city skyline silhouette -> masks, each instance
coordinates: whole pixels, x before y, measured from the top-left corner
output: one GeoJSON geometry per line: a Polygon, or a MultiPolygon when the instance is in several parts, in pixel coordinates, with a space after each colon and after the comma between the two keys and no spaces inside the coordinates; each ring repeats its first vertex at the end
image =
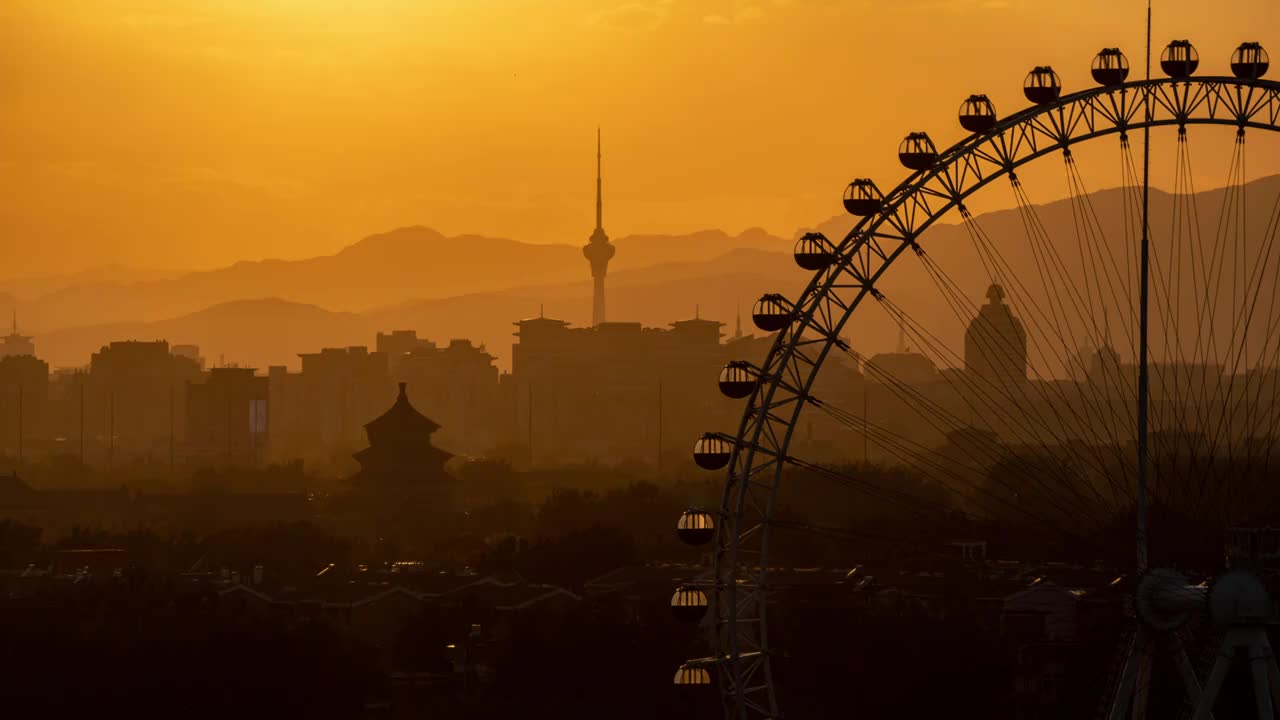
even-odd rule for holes
{"type": "Polygon", "coordinates": [[[0,10],[8,50],[0,74],[10,110],[0,120],[0,286],[0,565],[0,687],[14,712],[46,716],[392,719],[937,717],[1276,720],[1280,602],[1280,87],[1269,54],[1280,6],[1244,0],[1050,4],[1021,0],[630,0],[601,4],[578,0],[130,0],[126,3],[13,1],[0,10]]]}

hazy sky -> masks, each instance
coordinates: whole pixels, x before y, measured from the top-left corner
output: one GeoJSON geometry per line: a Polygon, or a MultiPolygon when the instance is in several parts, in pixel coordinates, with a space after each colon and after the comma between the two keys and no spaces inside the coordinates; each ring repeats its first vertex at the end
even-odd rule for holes
{"type": "MultiPolygon", "coordinates": [[[[841,189],[852,176],[869,175],[890,187],[904,175],[895,157],[897,142],[909,130],[926,129],[943,146],[962,137],[953,115],[968,92],[988,92],[1003,113],[1023,106],[1021,79],[1033,64],[1053,64],[1070,90],[1088,85],[1088,62],[1100,47],[1118,45],[1140,64],[1144,3],[1131,0],[605,0],[4,0],[0,5],[0,232],[0,275],[116,263],[200,268],[248,258],[305,256],[330,252],[362,236],[400,225],[426,224],[449,234],[472,232],[539,242],[585,242],[593,224],[594,126],[605,127],[606,229],[613,235],[761,226],[782,235],[836,213],[841,189]]],[[[1172,37],[1190,37],[1201,50],[1203,72],[1224,73],[1231,50],[1242,40],[1258,40],[1280,53],[1280,4],[1272,0],[1162,0],[1156,3],[1156,50],[1172,37]]],[[[1251,176],[1280,170],[1272,146],[1249,166],[1251,176]]],[[[1212,181],[1216,166],[1207,163],[1196,171],[1212,181]]]]}

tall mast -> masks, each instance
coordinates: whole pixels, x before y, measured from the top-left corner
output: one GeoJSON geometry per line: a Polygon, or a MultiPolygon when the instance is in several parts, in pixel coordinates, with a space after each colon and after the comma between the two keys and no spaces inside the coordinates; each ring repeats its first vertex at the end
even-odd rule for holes
{"type": "MultiPolygon", "coordinates": [[[[1149,200],[1151,92],[1149,84],[1143,87],[1145,124],[1143,130],[1144,146],[1142,204],[1141,249],[1139,369],[1137,408],[1137,455],[1136,533],[1137,572],[1142,573],[1148,568],[1147,520],[1147,454],[1149,372],[1148,367],[1149,296],[1149,200]]],[[[1151,55],[1151,2],[1148,0],[1146,35],[1146,67],[1145,80],[1150,81],[1151,55]]]]}

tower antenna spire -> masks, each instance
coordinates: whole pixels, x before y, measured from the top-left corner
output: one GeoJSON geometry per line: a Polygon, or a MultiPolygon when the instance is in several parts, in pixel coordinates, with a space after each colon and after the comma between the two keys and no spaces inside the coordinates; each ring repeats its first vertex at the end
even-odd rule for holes
{"type": "Polygon", "coordinates": [[[602,222],[602,177],[601,164],[602,160],[601,139],[601,129],[599,125],[597,128],[597,154],[596,221],[596,229],[602,231],[603,227],[602,222]]]}

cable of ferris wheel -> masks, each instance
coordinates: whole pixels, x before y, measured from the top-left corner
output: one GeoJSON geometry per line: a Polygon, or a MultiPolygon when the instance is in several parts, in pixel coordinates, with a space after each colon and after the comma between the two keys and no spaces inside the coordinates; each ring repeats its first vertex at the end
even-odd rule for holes
{"type": "Polygon", "coordinates": [[[894,536],[851,528],[817,525],[809,523],[781,520],[770,520],[770,527],[786,530],[794,530],[844,540],[872,540],[905,545],[913,548],[921,554],[941,559],[954,560],[955,554],[938,551],[935,546],[913,537],[894,536]]]}
{"type": "MultiPolygon", "coordinates": [[[[964,223],[980,255],[988,255],[991,265],[1012,281],[1012,286],[1025,301],[1024,306],[1041,319],[1042,324],[1056,335],[1066,354],[1054,354],[1046,352],[1038,333],[1030,333],[1030,348],[1034,349],[1043,361],[1056,360],[1061,367],[1070,370],[1076,360],[1069,352],[1076,348],[1062,335],[1061,325],[1055,316],[1051,320],[1036,301],[1033,294],[1022,284],[1019,274],[1009,264],[975,218],[968,217],[964,223]]],[[[1040,233],[1036,232],[1037,222],[1026,215],[1034,211],[1034,207],[1028,207],[1029,201],[1020,200],[1019,205],[1026,231],[1042,277],[1044,273],[1040,258],[1042,253],[1034,239],[1040,233]]],[[[1074,417],[1077,430],[1083,431],[1089,418],[1083,417],[1077,412],[1060,389],[1053,383],[1048,384],[1056,392],[1059,401],[1074,417]]],[[[1097,391],[1091,387],[1085,387],[1093,395],[1083,397],[1087,402],[1091,400],[1093,413],[1098,411],[1097,405],[1101,403],[1097,391]]],[[[968,306],[970,312],[976,312],[976,308],[956,289],[952,290],[960,303],[968,306]]],[[[1048,381],[1032,363],[1031,370],[1043,380],[1048,381]]],[[[1067,424],[1055,407],[1055,413],[1058,421],[1067,424]]]]}
{"type": "MultiPolygon", "coordinates": [[[[1227,236],[1232,234],[1232,216],[1242,184],[1243,145],[1238,140],[1233,148],[1232,163],[1217,230],[1214,237],[1213,254],[1205,275],[1203,304],[1198,324],[1197,347],[1193,356],[1193,362],[1204,364],[1206,368],[1224,365],[1218,337],[1218,309],[1227,262],[1227,236]],[[1200,336],[1204,335],[1204,356],[1199,355],[1200,336]]],[[[1201,405],[1209,406],[1209,397],[1208,383],[1202,383],[1201,405]]],[[[1209,441],[1207,424],[1212,420],[1203,416],[1199,429],[1209,441]]],[[[1220,372],[1215,378],[1214,395],[1220,394],[1222,378],[1220,372]]],[[[1232,331],[1233,339],[1228,342],[1226,351],[1230,352],[1237,327],[1233,321],[1232,331]]],[[[1236,274],[1237,255],[1231,259],[1232,273],[1236,274]]],[[[1234,278],[1230,290],[1234,297],[1234,278]]],[[[1217,449],[1210,444],[1211,455],[1217,449]]],[[[1233,244],[1239,244],[1237,239],[1233,244]]]]}
{"type": "MultiPolygon", "coordinates": [[[[1263,279],[1266,269],[1270,264],[1275,235],[1274,230],[1278,213],[1280,213],[1280,194],[1277,194],[1264,234],[1263,247],[1259,249],[1259,257],[1255,259],[1247,285],[1252,287],[1256,276],[1258,289],[1253,295],[1245,322],[1245,336],[1243,343],[1247,345],[1248,335],[1248,328],[1252,323],[1261,294],[1263,279]]],[[[1256,403],[1245,404],[1245,428],[1256,428],[1255,415],[1258,409],[1256,403]]],[[[1264,381],[1265,368],[1260,362],[1255,371],[1258,376],[1257,384],[1260,389],[1264,381]]],[[[1247,456],[1246,474],[1253,468],[1254,455],[1250,452],[1247,456]]],[[[1242,399],[1248,397],[1248,377],[1246,377],[1245,390],[1241,394],[1242,399]]],[[[1234,404],[1227,412],[1234,414],[1239,404],[1234,404]]],[[[1259,358],[1265,357],[1265,346],[1264,351],[1259,354],[1259,358]]],[[[1270,312],[1267,322],[1262,325],[1270,325],[1270,312]]]]}
{"type": "MultiPolygon", "coordinates": [[[[945,422],[951,415],[932,401],[890,374],[883,372],[875,364],[864,361],[864,367],[880,376],[883,383],[904,392],[900,397],[911,395],[910,404],[918,410],[923,407],[933,408],[938,419],[945,422]]],[[[1046,485],[1035,468],[1031,468],[1024,459],[1015,454],[1011,459],[1015,464],[1021,463],[1027,471],[1025,475],[1041,488],[1047,501],[1062,513],[1087,516],[1096,508],[1083,498],[1079,498],[1080,505],[1073,510],[1064,508],[1056,502],[1053,490],[1046,485]]],[[[934,461],[927,462],[957,482],[969,486],[975,490],[990,494],[989,490],[981,488],[934,461]]],[[[994,448],[987,455],[986,460],[992,463],[1006,458],[994,448]]],[[[974,456],[969,447],[961,446],[960,450],[974,462],[983,463],[982,459],[974,456]]],[[[1002,484],[1008,492],[1017,495],[1018,488],[1009,486],[1003,478],[997,476],[996,481],[1002,484]]],[[[920,413],[921,417],[935,429],[945,434],[944,430],[936,425],[929,416],[920,413]]],[[[969,426],[957,420],[952,423],[952,429],[963,430],[969,426]]],[[[991,495],[1002,504],[1008,504],[1007,499],[999,495],[991,495]]],[[[855,420],[848,425],[856,431],[860,429],[855,420]]],[[[862,358],[850,349],[849,354],[856,359],[862,358]]],[[[958,494],[954,488],[944,484],[947,489],[958,494]]],[[[856,418],[856,414],[848,413],[847,417],[856,418]]],[[[1071,487],[1070,483],[1064,480],[1064,485],[1071,487]]],[[[1046,518],[1032,518],[1044,522],[1046,518]]],[[[828,410],[833,409],[828,405],[822,405],[828,410]]]]}
{"type": "MultiPolygon", "coordinates": [[[[1070,427],[1059,408],[1063,408],[1074,417],[1076,430],[1084,432],[1085,422],[1059,386],[1041,372],[1028,356],[1028,368],[1038,382],[1030,385],[1044,405],[1051,409],[1055,420],[1064,428],[1070,427]],[[1057,398],[1050,398],[1047,392],[1055,394],[1057,398]]],[[[978,309],[960,292],[956,283],[935,263],[926,256],[922,256],[931,277],[957,318],[963,321],[965,315],[976,316],[978,309]]],[[[1058,433],[1050,419],[1035,415],[1040,431],[1049,434],[1059,446],[1069,449],[1069,443],[1058,433]]],[[[977,342],[989,350],[994,330],[983,325],[978,326],[977,342]]],[[[1045,356],[1037,333],[1029,333],[1030,347],[1034,347],[1043,360],[1045,356]]],[[[1005,352],[1014,350],[1008,338],[996,337],[995,339],[1003,342],[1005,352]]],[[[1015,434],[1022,428],[1021,418],[1009,418],[1016,421],[1012,426],[1015,434]]],[[[924,341],[931,346],[946,345],[929,333],[932,340],[924,341]]],[[[958,353],[951,351],[952,360],[958,363],[961,359],[958,353]]],[[[1024,435],[1019,437],[1024,443],[1031,444],[1024,435]]],[[[1006,397],[1016,407],[1016,398],[1006,397]]],[[[1102,459],[1095,457],[1100,466],[1102,459]]],[[[996,410],[1000,409],[1000,403],[996,403],[996,410]]]]}
{"type": "MultiPolygon", "coordinates": [[[[958,284],[935,262],[926,254],[921,253],[920,257],[936,286],[947,301],[955,317],[963,323],[966,316],[977,317],[978,309],[959,289],[958,284]]],[[[1052,383],[1028,356],[1028,368],[1035,379],[1042,381],[1031,386],[1041,401],[1053,411],[1056,420],[1066,427],[1066,422],[1057,408],[1064,407],[1076,415],[1077,425],[1081,425],[1079,415],[1075,413],[1062,390],[1052,383]],[[1057,396],[1057,403],[1046,393],[1046,387],[1057,396]]],[[[1000,352],[1017,352],[1010,339],[995,332],[984,323],[977,326],[978,342],[988,350],[1000,352]],[[990,347],[993,341],[1003,344],[1001,348],[990,347]]],[[[1029,346],[1034,347],[1043,360],[1047,360],[1046,354],[1040,346],[1039,334],[1031,333],[1029,346]]],[[[1062,440],[1045,419],[1041,419],[1040,429],[1053,435],[1058,440],[1062,440]]],[[[962,360],[957,352],[950,351],[954,361],[962,360]]],[[[1015,401],[1006,390],[1006,401],[1015,401]]],[[[965,226],[972,231],[967,221],[965,226]]],[[[930,333],[931,338],[938,339],[930,333]]],[[[992,283],[997,279],[993,276],[992,283]]]]}
{"type": "MultiPolygon", "coordinates": [[[[1189,150],[1181,135],[1178,145],[1178,168],[1175,178],[1175,191],[1173,195],[1173,231],[1171,243],[1175,248],[1179,247],[1181,233],[1178,229],[1184,206],[1189,217],[1187,234],[1193,274],[1197,265],[1205,272],[1210,263],[1205,261],[1203,243],[1197,242],[1198,217],[1190,168],[1189,150]]],[[[1169,383],[1180,398],[1183,386],[1192,380],[1189,374],[1185,383],[1179,379],[1180,368],[1188,368],[1199,359],[1199,352],[1193,349],[1192,357],[1188,359],[1179,331],[1170,331],[1168,308],[1176,308],[1179,304],[1172,288],[1158,283],[1153,286],[1157,308],[1160,312],[1164,356],[1170,360],[1166,365],[1166,377],[1170,371],[1175,377],[1169,383]]],[[[1178,410],[1176,406],[1166,412],[1157,407],[1153,408],[1148,403],[1148,409],[1161,424],[1169,424],[1178,410]]],[[[1126,193],[1136,213],[1141,213],[1141,195],[1136,186],[1126,183],[1126,193]]],[[[1127,177],[1136,178],[1138,173],[1130,151],[1126,146],[1122,154],[1128,171],[1127,177]]],[[[1151,266],[1157,275],[1163,274],[1159,251],[1153,247],[1151,251],[1151,266]]],[[[1191,436],[1184,412],[1182,416],[1184,431],[1183,442],[1190,444],[1198,443],[1198,438],[1191,436]]],[[[1200,341],[1202,308],[1197,304],[1197,347],[1204,346],[1200,341]]],[[[1206,387],[1202,381],[1196,399],[1203,405],[1207,403],[1206,387]]],[[[1201,283],[1193,277],[1193,283],[1207,287],[1207,280],[1201,283]]],[[[1172,271],[1163,275],[1172,276],[1172,271]]]]}
{"type": "MultiPolygon", "coordinates": [[[[949,476],[951,480],[965,482],[962,478],[954,474],[951,469],[927,457],[926,453],[936,453],[932,450],[872,423],[854,413],[814,397],[813,402],[822,411],[853,430],[866,432],[877,439],[877,444],[894,451],[894,455],[905,461],[909,457],[913,457],[949,476]]],[[[896,379],[886,375],[884,380],[885,384],[899,383],[896,379]]],[[[992,461],[1000,459],[998,455],[991,453],[987,459],[992,461]]],[[[976,462],[981,462],[966,449],[965,453],[976,462]]],[[[964,429],[963,424],[955,424],[956,429],[964,429]]],[[[958,492],[948,486],[944,486],[951,492],[958,492]]]]}
{"type": "Polygon", "coordinates": [[[878,486],[867,481],[829,466],[811,462],[795,457],[788,457],[787,462],[793,466],[819,474],[844,486],[875,498],[911,511],[921,518],[929,518],[931,513],[942,513],[950,508],[903,492],[878,486]]]}
{"type": "MultiPolygon", "coordinates": [[[[1050,497],[1054,491],[1047,486],[1042,476],[1043,468],[1034,468],[1018,454],[1008,456],[1003,452],[1003,448],[992,442],[989,451],[984,444],[974,448],[986,451],[986,460],[991,463],[1010,459],[1016,464],[1021,465],[1025,476],[1050,497]]],[[[1060,471],[1054,475],[1062,485],[1071,489],[1081,507],[1089,507],[1089,500],[1080,495],[1069,478],[1065,466],[1054,469],[1060,471]]],[[[934,402],[921,394],[913,388],[908,389],[918,397],[912,405],[926,405],[937,414],[953,417],[934,402]]],[[[980,412],[970,400],[971,393],[955,387],[948,377],[947,382],[974,413],[980,412]]],[[[1038,444],[1034,437],[1029,437],[1014,431],[1014,440],[1025,446],[1032,447],[1038,444]]],[[[1002,404],[997,401],[987,401],[987,408],[997,413],[1002,412],[1002,404]]],[[[1022,426],[1024,418],[1009,416],[1010,426],[1017,429],[1022,426]]],[[[954,429],[962,432],[969,429],[970,425],[958,420],[951,424],[954,429]]],[[[976,387],[974,382],[961,378],[967,384],[973,387],[975,396],[986,397],[982,390],[976,387]]],[[[919,343],[936,352],[931,340],[920,335],[919,343]]],[[[961,448],[973,461],[981,463],[982,459],[974,457],[965,443],[961,448]]],[[[904,315],[900,320],[905,326],[912,323],[904,315]]],[[[993,434],[998,434],[989,424],[987,430],[993,434]]],[[[1016,487],[1006,487],[1011,492],[1018,492],[1016,487]]],[[[1001,478],[996,479],[1003,482],[1001,478]]]]}
{"type": "MultiPolygon", "coordinates": [[[[1219,351],[1217,312],[1225,273],[1227,248],[1226,235],[1233,235],[1232,244],[1238,253],[1231,257],[1232,275],[1230,291],[1233,306],[1237,273],[1240,226],[1232,221],[1233,212],[1237,207],[1243,181],[1243,151],[1242,136],[1238,136],[1233,151],[1233,161],[1215,238],[1213,260],[1209,270],[1214,276],[1212,284],[1205,282],[1205,311],[1201,317],[1207,317],[1208,338],[1205,345],[1212,348],[1213,354],[1211,359],[1207,350],[1203,360],[1206,373],[1210,368],[1221,368],[1215,374],[1211,396],[1207,381],[1203,383],[1201,405],[1207,409],[1212,407],[1210,400],[1223,399],[1223,377],[1226,367],[1219,351]]],[[[1200,477],[1202,495],[1205,487],[1222,483],[1221,489],[1225,492],[1234,474],[1229,467],[1221,479],[1216,471],[1221,433],[1227,421],[1227,408],[1224,403],[1219,411],[1216,426],[1214,420],[1206,410],[1199,419],[1198,434],[1204,436],[1207,459],[1207,472],[1200,477]]],[[[1227,343],[1226,352],[1229,356],[1239,329],[1238,321],[1233,318],[1230,339],[1227,343]]],[[[1227,449],[1227,465],[1231,465],[1232,449],[1228,438],[1227,449]]],[[[1206,324],[1202,318],[1200,332],[1204,332],[1206,324]]],[[[1234,377],[1228,383],[1234,387],[1234,377]]]]}
{"type": "MultiPolygon", "coordinates": [[[[1017,440],[1026,445],[1033,446],[1039,443],[1033,435],[1021,434],[1032,430],[1023,423],[1031,416],[1013,416],[1005,409],[1006,405],[1017,406],[1017,400],[1005,389],[1005,402],[995,399],[980,385],[966,375],[961,374],[956,376],[971,392],[966,392],[956,388],[950,376],[943,376],[974,414],[984,415],[970,400],[970,396],[983,400],[987,412],[1004,414],[1017,440]]],[[[921,344],[928,347],[943,359],[944,355],[939,348],[950,349],[928,330],[911,318],[908,314],[886,297],[880,296],[879,300],[893,313],[904,327],[910,327],[921,344]]],[[[1041,430],[1049,434],[1058,446],[1071,453],[1080,461],[1084,459],[1080,453],[1072,449],[1070,444],[1053,429],[1052,424],[1037,416],[1041,430]]],[[[993,329],[979,325],[979,342],[989,346],[988,336],[994,334],[993,329]]],[[[955,301],[944,290],[943,294],[957,317],[963,317],[955,305],[955,301]]],[[[959,355],[952,351],[948,362],[960,361],[959,355]]],[[[1058,478],[1075,491],[1064,475],[1058,478]]],[[[959,421],[957,429],[964,429],[967,425],[959,421]]],[[[920,399],[935,407],[937,406],[920,395],[920,399]]],[[[1041,482],[1038,471],[1031,476],[1041,482]]],[[[1056,404],[1049,403],[1056,413],[1056,404]]],[[[1103,471],[1102,466],[1095,466],[1096,470],[1103,471]]],[[[1090,485],[1090,489],[1097,493],[1097,489],[1090,485]]],[[[987,428],[994,433],[993,428],[987,428]]]]}
{"type": "MultiPolygon", "coordinates": [[[[1224,372],[1219,374],[1217,394],[1226,400],[1210,442],[1210,459],[1215,458],[1224,433],[1228,467],[1234,466],[1235,456],[1234,429],[1237,404],[1232,402],[1241,362],[1247,351],[1248,332],[1259,292],[1255,292],[1249,309],[1233,319],[1230,339],[1227,348],[1229,360],[1233,349],[1235,357],[1229,370],[1224,366],[1224,372]],[[1223,374],[1227,375],[1227,385],[1224,397],[1221,386],[1223,374]]],[[[1265,261],[1255,263],[1243,286],[1239,283],[1240,267],[1243,258],[1246,232],[1245,199],[1244,184],[1246,180],[1244,153],[1241,152],[1238,181],[1240,188],[1238,194],[1236,231],[1233,245],[1235,249],[1232,264],[1233,281],[1231,289],[1232,297],[1231,304],[1235,307],[1236,291],[1240,290],[1241,303],[1247,298],[1255,278],[1261,283],[1261,269],[1266,265],[1265,261]]],[[[1246,367],[1243,380],[1246,394],[1251,374],[1246,367]]],[[[1269,258],[1270,242],[1266,242],[1259,250],[1259,254],[1266,250],[1269,258]]],[[[1242,133],[1238,137],[1238,145],[1243,147],[1244,137],[1242,133]]],[[[1235,474],[1228,472],[1228,484],[1235,474]]]]}
{"type": "MultiPolygon", "coordinates": [[[[1014,189],[1018,202],[1019,210],[1023,213],[1024,223],[1029,237],[1037,237],[1042,241],[1038,243],[1042,253],[1037,256],[1038,267],[1041,271],[1041,278],[1051,278],[1059,274],[1063,277],[1069,277],[1068,270],[1057,253],[1043,221],[1036,207],[1030,200],[1021,183],[1014,183],[1014,189]],[[1048,268],[1044,268],[1045,261],[1050,261],[1048,268]]],[[[1098,333],[1098,323],[1092,309],[1092,302],[1086,302],[1078,297],[1074,297],[1073,302],[1077,305],[1088,305],[1089,314],[1094,328],[1094,333],[1098,333]]],[[[1101,402],[1099,393],[1093,393],[1094,411],[1101,414],[1101,402]]],[[[1128,464],[1121,462],[1120,467],[1124,474],[1128,476],[1128,464]]],[[[1110,396],[1105,396],[1108,403],[1108,409],[1115,410],[1110,396]]],[[[1119,440],[1112,431],[1112,440],[1119,451],[1119,440]]],[[[1070,346],[1064,341],[1064,346],[1068,351],[1070,346]]],[[[1046,279],[1046,283],[1052,283],[1051,279],[1046,279]]],[[[1070,321],[1066,320],[1066,325],[1070,326],[1070,321]]],[[[1073,333],[1071,342],[1075,342],[1073,333]]],[[[1115,482],[1123,482],[1122,478],[1115,482]]]]}
{"type": "MultiPolygon", "coordinates": [[[[1280,343],[1277,344],[1277,356],[1272,358],[1271,363],[1266,363],[1267,349],[1275,334],[1274,330],[1275,292],[1276,284],[1272,283],[1272,302],[1268,304],[1268,316],[1264,326],[1267,328],[1263,335],[1263,347],[1259,350],[1258,377],[1252,401],[1246,404],[1246,427],[1258,427],[1257,416],[1263,389],[1266,384],[1266,374],[1268,366],[1274,368],[1280,357],[1280,343]]],[[[1255,264],[1259,277],[1258,286],[1262,287],[1262,279],[1269,264],[1277,233],[1280,228],[1280,194],[1277,194],[1267,226],[1264,232],[1266,252],[1265,259],[1255,264]]],[[[1273,411],[1267,432],[1260,436],[1267,447],[1267,457],[1264,462],[1264,474],[1268,467],[1275,429],[1276,416],[1273,411]]],[[[1267,408],[1273,408],[1280,399],[1277,395],[1280,390],[1280,383],[1273,383],[1271,403],[1267,408]]],[[[1255,296],[1249,312],[1253,313],[1261,294],[1259,291],[1255,296]]],[[[1249,464],[1245,469],[1246,475],[1253,466],[1254,457],[1251,453],[1248,458],[1249,464]]],[[[1247,389],[1242,398],[1248,398],[1247,389]]]]}
{"type": "MultiPolygon", "coordinates": [[[[1073,161],[1068,163],[1069,182],[1073,187],[1073,211],[1076,202],[1082,203],[1081,214],[1086,235],[1090,240],[1090,263],[1097,275],[1098,269],[1095,252],[1095,247],[1106,251],[1106,259],[1101,265],[1101,274],[1105,276],[1112,307],[1131,307],[1125,296],[1117,291],[1117,285],[1124,285],[1124,277],[1113,280],[1111,269],[1119,273],[1119,266],[1111,250],[1113,243],[1109,242],[1092,199],[1076,165],[1073,161]]],[[[1119,367],[1109,362],[1102,362],[1101,369],[1103,384],[1121,387],[1135,395],[1132,402],[1136,402],[1136,386],[1131,386],[1126,380],[1126,374],[1121,372],[1119,367]]],[[[1114,441],[1121,432],[1115,423],[1127,414],[1123,408],[1117,409],[1113,403],[1117,400],[1123,402],[1123,398],[1115,398],[1109,391],[1105,395],[1112,422],[1108,429],[1114,441]]],[[[1111,346],[1109,313],[1104,309],[1104,332],[1101,346],[1111,346]]],[[[1132,335],[1128,323],[1121,322],[1120,326],[1128,344],[1132,344],[1132,335]]],[[[1099,301],[1105,305],[1106,299],[1101,297],[1101,288],[1099,301]]],[[[1127,471],[1127,465],[1121,464],[1127,471]]]]}
{"type": "MultiPolygon", "coordinates": [[[[917,497],[882,488],[831,467],[808,462],[797,458],[787,458],[791,464],[814,472],[847,486],[904,507],[913,507],[941,515],[952,509],[917,497]]],[[[1037,530],[1050,527],[1082,545],[1099,551],[1103,548],[1087,536],[1080,535],[1056,524],[1052,520],[1011,502],[1006,498],[971,482],[939,465],[935,465],[937,469],[951,476],[953,480],[992,498],[1009,509],[1022,514],[1034,522],[1024,527],[1037,530]]],[[[943,480],[938,486],[962,498],[971,500],[943,480]]],[[[996,516],[987,514],[986,519],[994,522],[1000,519],[996,516]]],[[[1063,514],[1076,515],[1060,508],[1063,514]]],[[[928,514],[920,516],[928,518],[928,514]]]]}
{"type": "MultiPolygon", "coordinates": [[[[1229,376],[1225,396],[1218,394],[1226,400],[1210,444],[1209,463],[1211,468],[1224,431],[1227,435],[1226,441],[1228,473],[1226,471],[1223,492],[1227,492],[1233,481],[1242,478],[1247,478],[1253,462],[1252,448],[1246,443],[1246,467],[1239,473],[1231,471],[1235,465],[1234,421],[1241,401],[1249,396],[1249,387],[1252,379],[1256,374],[1259,390],[1263,384],[1263,372],[1266,366],[1261,362],[1254,368],[1245,367],[1241,373],[1241,363],[1247,351],[1249,332],[1261,293],[1266,270],[1270,265],[1276,234],[1277,220],[1280,216],[1280,195],[1278,195],[1269,218],[1264,240],[1259,249],[1241,293],[1241,299],[1250,298],[1250,289],[1254,288],[1248,308],[1233,321],[1232,336],[1229,347],[1235,348],[1238,335],[1240,344],[1230,369],[1224,368],[1224,373],[1229,376]],[[1235,388],[1237,380],[1241,375],[1244,386],[1238,397],[1235,388]]],[[[1245,428],[1255,427],[1252,421],[1257,401],[1245,406],[1245,428]]],[[[1265,358],[1265,345],[1259,359],[1265,358]]],[[[1269,343],[1271,334],[1264,336],[1269,343]]]]}
{"type": "MultiPolygon", "coordinates": [[[[964,431],[973,428],[970,424],[957,417],[923,394],[917,389],[902,381],[851,349],[849,353],[854,359],[862,362],[867,371],[873,373],[901,399],[911,407],[936,430],[945,435],[947,431],[935,424],[923,411],[929,411],[942,422],[946,423],[951,431],[964,431]]],[[[1001,459],[1000,447],[992,447],[986,454],[986,460],[994,462],[1001,459]]],[[[982,462],[983,460],[972,455],[967,447],[962,449],[971,461],[982,462]]],[[[959,394],[962,398],[968,401],[964,394],[959,394]]],[[[978,446],[985,450],[985,446],[978,446]]],[[[925,340],[921,335],[920,340],[925,340]]]]}
{"type": "MultiPolygon", "coordinates": [[[[965,495],[955,488],[953,483],[964,485],[977,492],[990,495],[990,491],[980,487],[956,473],[953,469],[928,456],[937,452],[932,450],[835,406],[823,404],[821,408],[835,419],[856,432],[860,431],[875,439],[876,444],[905,462],[912,457],[923,464],[915,468],[928,473],[926,466],[946,477],[932,476],[933,480],[937,481],[940,487],[964,500],[972,502],[977,501],[978,495],[965,495]]],[[[1065,514],[1073,510],[1054,505],[1065,514]]],[[[1007,504],[1003,497],[992,495],[1002,503],[1007,504]]],[[[1031,518],[1044,523],[1048,519],[1041,517],[1031,518]]],[[[986,516],[991,520],[995,516],[986,516]]]]}

